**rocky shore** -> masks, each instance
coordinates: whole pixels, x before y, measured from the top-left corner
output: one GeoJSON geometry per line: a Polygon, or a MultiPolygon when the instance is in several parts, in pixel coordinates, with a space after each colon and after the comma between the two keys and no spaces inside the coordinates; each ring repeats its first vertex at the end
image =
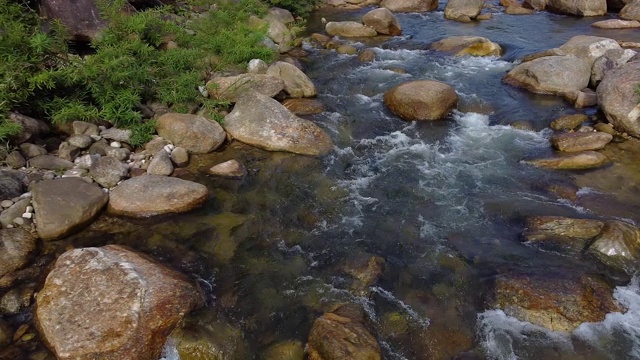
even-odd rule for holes
{"type": "MultiPolygon", "coordinates": [[[[324,112],[324,105],[315,98],[319,93],[300,62],[309,54],[299,44],[355,56],[362,62],[376,62],[376,53],[370,49],[357,49],[344,39],[403,35],[402,25],[394,13],[434,11],[439,2],[430,0],[326,0],[325,6],[347,9],[373,8],[359,21],[326,21],[324,33],[315,33],[302,40],[291,26],[296,20],[286,9],[272,8],[265,17],[251,21],[268,26],[268,44],[281,54],[280,60],[269,64],[255,58],[247,64],[246,70],[215,73],[201,90],[213,99],[231,104],[220,124],[206,111],[175,113],[163,106],[150,109],[156,133],[153,139],[140,148],[130,145],[132,132],[109,125],[79,121],[57,126],[15,112],[10,117],[24,129],[9,143],[0,176],[0,359],[159,359],[167,338],[171,338],[182,360],[251,358],[241,331],[206,307],[207,291],[201,284],[156,259],[125,246],[102,244],[59,252],[53,244],[86,229],[102,217],[124,218],[128,221],[188,212],[226,199],[216,199],[214,190],[196,180],[205,176],[224,179],[234,186],[253,174],[236,154],[250,147],[294,156],[323,157],[335,150],[331,134],[304,116],[324,112]],[[185,316],[194,310],[211,319],[209,327],[190,326],[185,316]],[[204,169],[200,166],[209,156],[218,162],[204,169]]],[[[503,77],[504,85],[564,98],[574,110],[550,122],[552,157],[523,159],[521,163],[553,171],[605,170],[618,160],[607,155],[614,144],[624,142],[640,153],[640,108],[637,91],[640,80],[640,59],[635,44],[621,43],[611,38],[580,35],[553,49],[527,56],[503,77]],[[589,118],[581,110],[597,107],[603,116],[589,118]]],[[[628,281],[640,268],[640,228],[624,221],[547,216],[528,217],[521,237],[528,246],[583,259],[605,269],[609,277],[568,275],[558,280],[524,271],[497,275],[480,301],[513,317],[554,331],[573,332],[581,323],[603,321],[608,313],[626,311],[613,297],[613,282],[628,281]]],[[[381,346],[361,304],[345,302],[313,308],[318,315],[309,331],[306,345],[295,339],[271,344],[260,358],[297,360],[382,359],[381,346]]],[[[490,21],[489,6],[510,15],[525,16],[539,10],[575,16],[600,16],[613,8],[621,19],[593,23],[599,29],[622,29],[640,27],[640,1],[501,0],[499,6],[480,0],[449,0],[444,9],[444,18],[457,22],[490,21]]],[[[384,104],[389,112],[406,121],[446,121],[460,101],[454,85],[430,79],[403,82],[384,93],[384,104]]],[[[385,259],[367,254],[340,268],[351,282],[350,293],[372,297],[372,288],[384,275],[385,259]]],[[[489,39],[475,36],[450,36],[429,45],[431,50],[451,56],[502,56],[503,48],[489,39]]],[[[472,349],[465,338],[451,348],[431,342],[438,334],[416,345],[432,358],[469,358],[463,352],[472,349]]],[[[395,329],[393,335],[410,344],[406,319],[391,316],[382,320],[395,329]]],[[[245,222],[225,219],[225,226],[235,229],[245,222]]],[[[427,337],[443,324],[434,324],[427,337]]],[[[528,124],[518,124],[525,132],[528,124]]]]}

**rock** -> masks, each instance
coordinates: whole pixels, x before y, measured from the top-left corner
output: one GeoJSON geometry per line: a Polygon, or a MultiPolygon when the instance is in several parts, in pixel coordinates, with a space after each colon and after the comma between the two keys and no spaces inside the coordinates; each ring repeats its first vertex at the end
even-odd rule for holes
{"type": "Polygon", "coordinates": [[[591,107],[597,105],[597,96],[596,92],[587,88],[580,91],[572,91],[568,92],[563,95],[566,101],[570,102],[573,106],[577,108],[591,107]]]}
{"type": "Polygon", "coordinates": [[[106,150],[109,146],[109,144],[105,139],[101,139],[101,140],[95,142],[90,146],[89,150],[89,154],[92,155],[98,155],[105,156],[106,154],[106,150]]]}
{"type": "Polygon", "coordinates": [[[312,115],[321,113],[325,111],[325,107],[320,101],[313,99],[287,99],[281,103],[292,112],[297,115],[312,115]]]}
{"type": "Polygon", "coordinates": [[[86,149],[90,147],[93,142],[92,138],[88,135],[73,135],[67,139],[67,143],[68,143],[81,149],[86,149]]]}
{"type": "Polygon", "coordinates": [[[74,121],[72,124],[73,130],[73,134],[78,135],[85,135],[89,136],[94,135],[99,135],[100,131],[97,125],[95,124],[82,121],[74,121]]]}
{"type": "Polygon", "coordinates": [[[176,147],[171,153],[170,157],[172,162],[178,167],[184,167],[188,165],[189,163],[189,154],[187,150],[185,148],[181,147],[176,147]]]}
{"type": "Polygon", "coordinates": [[[82,149],[76,146],[70,144],[66,142],[63,142],[60,146],[58,150],[58,157],[65,160],[72,162],[81,154],[82,150],[82,149]]]}
{"type": "Polygon", "coordinates": [[[517,66],[513,69],[505,76],[504,81],[508,84],[515,86],[524,88],[535,93],[562,95],[568,92],[582,90],[588,86],[591,73],[591,66],[585,61],[574,56],[547,56],[523,63],[517,66]]]}
{"type": "Polygon", "coordinates": [[[565,115],[560,117],[556,119],[551,123],[550,127],[555,130],[573,130],[580,126],[584,122],[588,121],[588,117],[583,114],[573,114],[571,115],[565,115]]]}
{"type": "Polygon", "coordinates": [[[8,154],[5,160],[5,163],[10,167],[14,169],[18,169],[23,167],[26,166],[26,161],[19,151],[14,150],[8,154]]]}
{"type": "Polygon", "coordinates": [[[28,180],[27,176],[23,173],[16,170],[0,170],[0,199],[6,200],[7,199],[11,199],[19,196],[25,191],[28,180]]]}
{"type": "Polygon", "coordinates": [[[484,0],[448,0],[444,10],[444,14],[445,18],[453,20],[457,19],[461,16],[465,16],[471,19],[475,19],[479,15],[481,11],[484,6],[484,0]]]}
{"type": "Polygon", "coordinates": [[[352,21],[342,21],[340,22],[328,22],[326,25],[325,30],[330,36],[353,37],[372,37],[377,35],[376,30],[371,27],[364,25],[364,24],[352,21]]]}
{"type": "Polygon", "coordinates": [[[473,36],[451,36],[431,44],[430,48],[434,50],[454,53],[458,56],[468,55],[475,56],[501,56],[503,52],[502,48],[498,44],[491,42],[488,38],[473,36]]]}
{"type": "Polygon", "coordinates": [[[598,123],[594,125],[595,130],[601,132],[607,133],[614,136],[619,135],[617,131],[615,131],[615,130],[611,124],[607,123],[598,123]]]}
{"type": "Polygon", "coordinates": [[[374,50],[370,49],[366,49],[361,52],[358,57],[358,60],[362,62],[372,62],[376,60],[376,54],[374,50]]]}
{"type": "Polygon", "coordinates": [[[192,153],[203,154],[208,153],[218,148],[226,140],[226,135],[223,129],[217,122],[209,120],[201,116],[188,114],[168,113],[158,118],[156,124],[156,130],[160,136],[171,141],[176,146],[182,147],[192,153]]]}
{"type": "Polygon", "coordinates": [[[207,88],[211,98],[228,101],[234,103],[244,94],[254,92],[258,92],[273,98],[284,89],[284,81],[280,78],[268,75],[256,74],[242,74],[237,76],[221,77],[214,78],[207,83],[207,88]]]}
{"type": "Polygon", "coordinates": [[[99,248],[72,249],[60,256],[37,296],[36,323],[39,331],[58,359],[91,360],[105,359],[116,360],[122,359],[155,360],[159,358],[166,338],[184,315],[202,303],[201,295],[186,277],[149,258],[117,245],[110,245],[99,248]]]}
{"type": "Polygon", "coordinates": [[[91,166],[89,174],[93,179],[103,187],[108,188],[113,188],[116,184],[127,176],[128,170],[121,162],[114,158],[109,156],[105,156],[96,159],[91,166]]]}
{"type": "Polygon", "coordinates": [[[208,189],[203,185],[177,178],[152,175],[145,175],[129,179],[123,182],[111,191],[108,209],[112,214],[134,217],[147,217],[164,214],[186,212],[201,206],[208,197],[208,189]]]}
{"type": "Polygon", "coordinates": [[[101,155],[91,155],[87,154],[77,158],[76,159],[74,163],[81,169],[86,169],[86,170],[90,169],[93,164],[100,156],[101,155]]]}
{"type": "Polygon", "coordinates": [[[355,254],[347,260],[347,262],[341,267],[343,272],[351,276],[353,281],[349,289],[357,296],[369,296],[371,286],[376,284],[384,269],[385,263],[384,257],[376,256],[372,256],[368,254],[355,254]]]}
{"type": "Polygon", "coordinates": [[[546,274],[542,275],[514,274],[499,275],[495,282],[495,298],[492,305],[502,309],[507,315],[556,331],[571,332],[584,322],[598,322],[603,321],[606,315],[611,312],[621,311],[612,296],[612,287],[597,277],[570,273],[564,274],[546,274]]]}
{"type": "Polygon", "coordinates": [[[577,152],[591,150],[598,150],[604,148],[608,143],[612,141],[613,137],[612,135],[606,133],[596,132],[575,132],[571,133],[554,134],[551,139],[552,144],[557,150],[567,152],[577,152]]]}
{"type": "Polygon", "coordinates": [[[150,175],[170,176],[173,171],[173,165],[171,161],[170,155],[163,149],[156,153],[150,162],[146,172],[150,175]]]}
{"type": "Polygon", "coordinates": [[[28,232],[20,228],[8,229],[0,229],[0,278],[17,270],[24,268],[32,260],[36,247],[36,239],[28,232]]]}
{"type": "Polygon", "coordinates": [[[156,136],[158,137],[155,137],[145,145],[145,149],[147,153],[152,154],[154,154],[161,150],[167,145],[170,143],[169,141],[160,136],[156,136]]]}
{"type": "Polygon", "coordinates": [[[341,359],[364,360],[374,360],[381,359],[380,348],[376,340],[363,325],[361,318],[352,315],[351,309],[345,309],[354,305],[346,305],[334,312],[326,313],[315,321],[310,332],[307,347],[307,351],[309,355],[309,360],[336,360],[341,359]]]}
{"type": "Polygon", "coordinates": [[[113,127],[108,129],[102,130],[100,134],[103,138],[111,140],[125,143],[129,143],[132,134],[131,130],[125,129],[120,129],[113,127]]]}
{"type": "Polygon", "coordinates": [[[82,42],[88,42],[96,38],[98,35],[107,24],[100,16],[100,12],[96,0],[61,1],[53,0],[43,0],[40,6],[45,16],[50,19],[58,19],[65,27],[70,36],[75,40],[82,42]]]}
{"type": "Polygon", "coordinates": [[[427,80],[420,80],[402,83],[387,91],[384,97],[384,103],[392,112],[400,117],[404,120],[436,120],[447,116],[456,105],[458,101],[458,97],[455,91],[451,86],[437,81],[427,80]]]}
{"type": "Polygon", "coordinates": [[[255,93],[240,98],[231,113],[226,116],[223,125],[226,131],[233,137],[239,141],[271,151],[285,151],[307,155],[324,155],[332,150],[333,144],[328,134],[311,122],[297,117],[277,101],[259,93],[255,93]]]}
{"type": "Polygon", "coordinates": [[[529,15],[535,13],[535,10],[529,9],[522,6],[518,4],[519,5],[512,5],[508,6],[505,10],[505,14],[512,15],[529,15]]]}
{"type": "Polygon", "coordinates": [[[284,91],[293,98],[310,97],[314,97],[317,93],[316,89],[312,81],[299,69],[295,66],[285,62],[279,61],[269,66],[266,74],[281,79],[284,83],[284,91]]]}
{"type": "Polygon", "coordinates": [[[638,104],[637,87],[640,82],[640,61],[630,62],[619,68],[607,72],[597,89],[598,104],[606,116],[607,120],[619,131],[624,132],[636,137],[640,137],[640,105],[638,104]]]}
{"type": "Polygon", "coordinates": [[[640,229],[630,224],[619,221],[607,221],[602,231],[588,249],[588,252],[593,255],[603,263],[615,269],[623,271],[630,275],[632,275],[640,269],[640,229]]]}
{"type": "Polygon", "coordinates": [[[29,284],[30,285],[22,286],[19,288],[14,288],[9,291],[3,295],[0,299],[0,313],[11,315],[15,315],[20,313],[24,311],[31,304],[31,300],[34,292],[35,285],[29,284]]]}
{"type": "Polygon", "coordinates": [[[397,19],[389,9],[385,8],[379,8],[370,11],[366,14],[362,18],[364,25],[368,26],[374,29],[377,33],[387,35],[396,36],[401,35],[402,31],[401,27],[397,19]]]}
{"type": "Polygon", "coordinates": [[[16,144],[21,144],[25,142],[34,140],[50,132],[50,129],[46,122],[23,115],[18,113],[13,112],[9,114],[9,121],[16,123],[20,125],[21,129],[20,133],[16,135],[11,138],[12,142],[16,144]]]}
{"type": "Polygon", "coordinates": [[[574,56],[586,61],[591,66],[600,57],[606,54],[610,50],[622,49],[620,46],[615,40],[603,37],[580,35],[573,37],[558,48],[561,53],[574,56]]]}
{"type": "Polygon", "coordinates": [[[29,207],[31,201],[30,198],[26,198],[20,200],[14,204],[10,207],[4,210],[0,215],[0,222],[5,229],[8,225],[12,224],[14,219],[21,216],[27,211],[27,207],[29,207]]]}
{"type": "Polygon", "coordinates": [[[546,9],[549,11],[563,14],[579,16],[596,16],[605,15],[607,11],[607,0],[547,0],[547,4],[546,9]]]}
{"type": "Polygon", "coordinates": [[[609,19],[595,22],[591,24],[591,26],[602,29],[621,29],[640,28],[640,21],[632,20],[609,19]]]}
{"type": "Polygon", "coordinates": [[[621,67],[624,65],[637,54],[635,51],[628,49],[613,49],[607,51],[604,55],[600,57],[593,63],[590,83],[595,89],[607,72],[613,69],[621,67]]]}
{"type": "Polygon", "coordinates": [[[250,359],[254,357],[248,351],[248,346],[244,338],[245,336],[241,330],[227,323],[214,314],[210,311],[201,311],[193,316],[189,316],[172,332],[170,338],[173,340],[180,360],[206,360],[210,359],[239,360],[250,359]]]}
{"type": "Polygon", "coordinates": [[[7,346],[12,342],[13,334],[13,330],[9,324],[5,321],[1,319],[0,320],[0,350],[4,349],[7,346]]]}
{"type": "Polygon", "coordinates": [[[277,50],[281,53],[285,53],[292,49],[291,44],[293,40],[293,36],[291,32],[288,27],[284,24],[276,20],[269,20],[269,26],[267,32],[267,36],[277,44],[277,50]]]}
{"type": "Polygon", "coordinates": [[[29,159],[39,156],[48,154],[47,153],[47,151],[44,147],[29,143],[23,143],[19,146],[21,154],[26,158],[29,159]]]}
{"type": "Polygon", "coordinates": [[[276,7],[271,7],[268,11],[267,15],[264,18],[266,21],[275,20],[280,22],[284,24],[287,24],[295,22],[293,15],[288,10],[276,7]]]}
{"type": "Polygon", "coordinates": [[[40,155],[29,160],[29,166],[40,169],[60,171],[61,170],[67,170],[73,168],[74,164],[71,162],[52,155],[40,155]]]}
{"type": "Polygon", "coordinates": [[[303,360],[305,355],[304,346],[302,342],[298,340],[288,340],[279,342],[269,347],[264,353],[261,357],[261,359],[266,360],[303,360]]]}
{"type": "Polygon", "coordinates": [[[212,175],[229,178],[243,178],[247,172],[245,168],[241,163],[234,159],[232,159],[214,166],[209,169],[208,173],[212,175]]]}
{"type": "Polygon", "coordinates": [[[633,20],[640,21],[640,1],[636,0],[629,1],[622,9],[619,14],[620,18],[627,20],[633,20]]]}
{"type": "Polygon", "coordinates": [[[336,52],[339,54],[354,55],[359,51],[353,46],[344,44],[339,46],[336,48],[336,52]]]}
{"type": "Polygon", "coordinates": [[[97,186],[76,178],[69,177],[52,180],[43,180],[32,187],[33,201],[33,206],[35,210],[35,220],[37,224],[37,232],[40,238],[46,241],[59,239],[75,232],[89,224],[97,216],[108,201],[108,196],[97,186]]]}
{"type": "Polygon", "coordinates": [[[529,161],[527,163],[537,167],[550,169],[565,170],[570,170],[589,169],[601,167],[608,164],[610,161],[608,157],[600,153],[592,151],[583,152],[567,155],[529,161]]]}
{"type": "Polygon", "coordinates": [[[628,3],[632,1],[630,0],[607,0],[607,6],[609,11],[612,12],[618,12],[628,3]]]}
{"type": "Polygon", "coordinates": [[[121,162],[126,160],[130,157],[131,151],[125,148],[117,148],[109,146],[105,148],[105,155],[109,157],[112,157],[121,162]]]}
{"type": "Polygon", "coordinates": [[[438,0],[381,0],[380,6],[388,9],[393,12],[424,12],[436,10],[438,6],[438,0]]]}
{"type": "Polygon", "coordinates": [[[249,61],[247,69],[248,73],[255,74],[266,74],[266,72],[268,68],[268,66],[263,60],[259,59],[253,59],[249,61]]]}
{"type": "Polygon", "coordinates": [[[15,204],[13,200],[2,200],[0,203],[0,207],[5,208],[5,209],[10,207],[15,204]]]}
{"type": "Polygon", "coordinates": [[[548,250],[571,250],[577,252],[582,251],[592,239],[598,236],[604,226],[604,222],[597,220],[568,218],[556,216],[537,216],[526,219],[526,228],[523,234],[524,239],[530,243],[548,250]]]}

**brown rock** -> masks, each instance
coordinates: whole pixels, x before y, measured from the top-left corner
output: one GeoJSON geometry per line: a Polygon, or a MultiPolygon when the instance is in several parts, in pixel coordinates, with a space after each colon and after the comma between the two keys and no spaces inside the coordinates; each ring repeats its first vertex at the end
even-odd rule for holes
{"type": "Polygon", "coordinates": [[[345,359],[356,360],[376,360],[381,359],[380,348],[376,340],[360,322],[354,319],[334,313],[326,313],[315,321],[310,332],[307,346],[307,350],[309,355],[309,360],[341,360],[345,359]]]}
{"type": "Polygon", "coordinates": [[[565,115],[558,118],[553,121],[550,125],[551,128],[555,130],[573,130],[580,126],[580,125],[588,120],[587,116],[583,114],[572,114],[570,115],[565,115]]]}
{"type": "Polygon", "coordinates": [[[553,331],[560,331],[571,332],[581,324],[585,322],[601,322],[609,312],[621,311],[612,296],[612,287],[597,277],[585,275],[577,275],[569,273],[552,275],[505,274],[497,277],[495,285],[495,298],[492,304],[503,310],[506,314],[531,323],[548,328],[553,331]]]}
{"type": "Polygon", "coordinates": [[[546,249],[557,250],[570,250],[578,252],[583,250],[589,242],[599,234],[604,226],[604,222],[598,220],[588,219],[579,219],[554,216],[537,216],[526,219],[526,228],[523,234],[524,239],[532,244],[546,249]]]}
{"type": "Polygon", "coordinates": [[[376,30],[371,27],[364,25],[364,24],[352,21],[342,21],[340,22],[328,22],[326,25],[325,30],[330,36],[353,37],[372,37],[377,35],[376,30]]]}
{"type": "Polygon", "coordinates": [[[589,253],[593,255],[606,265],[618,270],[624,271],[631,276],[640,269],[640,229],[628,223],[619,221],[607,221],[602,231],[588,249],[589,253]]]}
{"type": "Polygon", "coordinates": [[[461,17],[467,17],[470,19],[475,19],[479,15],[481,11],[484,6],[484,0],[448,0],[444,10],[444,14],[447,19],[455,20],[461,17]]]}
{"type": "Polygon", "coordinates": [[[208,197],[208,189],[203,185],[173,177],[169,177],[154,175],[145,175],[129,179],[123,182],[111,191],[108,207],[110,213],[134,217],[147,217],[164,214],[185,212],[201,206],[208,197]]]}
{"type": "Polygon", "coordinates": [[[596,16],[605,15],[607,11],[607,0],[548,0],[546,8],[549,11],[564,14],[579,16],[596,16]]]}
{"type": "Polygon", "coordinates": [[[637,87],[640,82],[640,61],[632,61],[621,67],[607,72],[597,89],[598,100],[598,104],[606,116],[608,121],[619,131],[626,132],[630,135],[640,138],[640,108],[636,91],[637,87]]]}
{"type": "Polygon", "coordinates": [[[202,302],[201,296],[195,287],[185,277],[145,256],[116,245],[109,245],[101,248],[88,248],[71,250],[60,256],[48,277],[41,292],[37,294],[36,323],[45,341],[58,359],[89,360],[117,360],[122,359],[155,360],[159,357],[166,338],[183,316],[202,302]]]}
{"type": "Polygon", "coordinates": [[[528,163],[537,167],[560,170],[576,170],[597,168],[606,165],[610,162],[609,158],[602,154],[594,151],[586,151],[584,152],[576,153],[574,154],[543,159],[528,161],[528,163]]]}
{"type": "Polygon", "coordinates": [[[484,37],[470,36],[452,36],[443,39],[431,44],[430,48],[434,50],[449,52],[453,52],[458,56],[468,55],[475,56],[501,56],[504,50],[497,44],[484,37]]]}
{"type": "Polygon", "coordinates": [[[376,54],[374,50],[370,49],[366,49],[361,52],[358,57],[358,60],[362,62],[371,62],[375,61],[376,57],[376,54]]]}
{"type": "Polygon", "coordinates": [[[316,89],[312,81],[300,69],[293,65],[285,62],[278,61],[270,66],[267,71],[267,75],[270,75],[280,79],[284,82],[284,91],[293,98],[310,97],[314,97],[317,93],[316,89]]]}
{"type": "Polygon", "coordinates": [[[393,12],[424,12],[436,10],[439,4],[438,0],[382,0],[380,6],[388,9],[393,12]]]}
{"type": "Polygon", "coordinates": [[[512,15],[529,15],[535,13],[535,10],[524,8],[523,6],[519,5],[510,5],[512,6],[508,6],[505,10],[505,14],[512,15]]]}
{"type": "Polygon", "coordinates": [[[364,24],[376,30],[380,34],[395,36],[401,35],[402,31],[401,27],[398,21],[391,11],[386,8],[379,8],[371,11],[364,15],[362,19],[364,24]]]}
{"type": "Polygon", "coordinates": [[[97,186],[76,178],[61,178],[59,179],[41,181],[32,187],[33,204],[38,235],[44,240],[53,240],[61,238],[81,229],[87,225],[97,216],[108,201],[108,196],[97,186]]]}
{"type": "Polygon", "coordinates": [[[19,228],[12,229],[0,229],[0,278],[8,274],[25,267],[31,259],[36,247],[36,239],[31,234],[24,230],[19,228]]]}
{"type": "Polygon", "coordinates": [[[640,21],[632,20],[609,19],[606,20],[594,22],[591,26],[602,29],[619,29],[640,28],[640,21]]]}
{"type": "Polygon", "coordinates": [[[167,113],[158,118],[156,124],[156,130],[160,136],[170,141],[175,145],[184,148],[192,153],[201,154],[208,153],[218,148],[226,139],[226,134],[221,126],[216,122],[197,115],[172,113],[167,113]]]}
{"type": "Polygon", "coordinates": [[[282,104],[288,109],[292,112],[297,115],[312,115],[321,113],[325,111],[325,107],[320,101],[313,99],[286,99],[282,104]]]}
{"type": "Polygon", "coordinates": [[[557,94],[561,95],[571,91],[578,91],[587,88],[591,74],[591,66],[585,61],[579,58],[572,56],[546,56],[522,63],[514,68],[505,76],[504,81],[508,84],[519,87],[522,87],[534,93],[551,94],[557,94]]]}
{"type": "Polygon", "coordinates": [[[370,288],[372,286],[377,282],[384,269],[385,261],[381,256],[373,256],[366,254],[356,254],[356,255],[348,259],[346,263],[342,266],[342,270],[353,278],[353,282],[350,289],[358,296],[365,296],[369,294],[370,288]]]}
{"type": "Polygon", "coordinates": [[[284,83],[282,79],[270,75],[249,73],[236,76],[222,77],[217,77],[207,82],[206,86],[211,98],[222,100],[226,100],[233,103],[237,101],[238,98],[244,94],[256,91],[270,97],[274,97],[284,89],[284,83]]]}
{"type": "Polygon", "coordinates": [[[241,163],[234,159],[232,159],[214,166],[209,169],[208,173],[212,175],[229,178],[241,178],[245,176],[247,172],[245,168],[241,163]]]}
{"type": "Polygon", "coordinates": [[[569,102],[576,108],[592,107],[597,105],[597,96],[596,92],[587,88],[580,91],[571,91],[564,94],[564,98],[569,102]]]}
{"type": "Polygon", "coordinates": [[[561,151],[568,152],[577,152],[591,150],[598,150],[604,148],[613,138],[613,136],[609,134],[600,132],[575,132],[571,133],[563,133],[552,136],[551,141],[554,147],[555,148],[561,151]]]}
{"type": "Polygon", "coordinates": [[[445,117],[456,105],[458,101],[458,97],[453,88],[447,84],[436,81],[428,80],[418,80],[400,84],[389,90],[384,97],[384,103],[392,112],[405,120],[436,120],[445,117]]]}
{"type": "Polygon", "coordinates": [[[627,3],[622,9],[619,14],[620,18],[628,20],[633,20],[640,21],[640,1],[636,0],[632,0],[627,3]]]}
{"type": "Polygon", "coordinates": [[[338,46],[338,48],[336,50],[337,53],[340,54],[354,55],[359,51],[353,46],[345,44],[338,46]]]}

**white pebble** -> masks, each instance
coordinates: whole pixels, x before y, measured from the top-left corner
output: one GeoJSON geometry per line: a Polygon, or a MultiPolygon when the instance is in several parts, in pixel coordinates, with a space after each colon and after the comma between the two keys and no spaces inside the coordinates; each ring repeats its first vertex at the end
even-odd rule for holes
{"type": "Polygon", "coordinates": [[[10,224],[9,225],[8,223],[7,228],[14,228],[14,225],[10,224]]]}
{"type": "Polygon", "coordinates": [[[28,213],[32,213],[34,212],[34,208],[31,206],[27,206],[26,211],[28,213]]]}
{"type": "Polygon", "coordinates": [[[22,218],[31,219],[33,216],[33,214],[28,212],[24,212],[26,213],[22,214],[22,218]]]}
{"type": "Polygon", "coordinates": [[[119,148],[122,147],[121,143],[117,141],[114,141],[110,143],[110,146],[115,148],[119,148]]]}
{"type": "Polygon", "coordinates": [[[31,197],[31,193],[30,192],[26,192],[28,193],[25,193],[21,195],[20,194],[20,198],[29,198],[31,197]]]}

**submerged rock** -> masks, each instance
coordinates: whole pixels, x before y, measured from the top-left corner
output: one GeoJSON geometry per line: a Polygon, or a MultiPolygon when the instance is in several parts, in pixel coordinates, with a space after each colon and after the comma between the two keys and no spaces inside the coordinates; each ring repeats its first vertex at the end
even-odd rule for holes
{"type": "Polygon", "coordinates": [[[216,149],[225,141],[226,135],[223,129],[217,122],[210,120],[198,115],[171,113],[167,113],[158,118],[156,124],[156,130],[161,137],[170,141],[176,146],[182,147],[192,153],[201,154],[208,153],[216,149]]]}
{"type": "Polygon", "coordinates": [[[59,179],[41,181],[32,188],[33,204],[38,235],[44,240],[53,240],[61,238],[81,229],[90,223],[100,212],[108,201],[108,196],[97,186],[76,178],[61,178],[59,179]]]}
{"type": "Polygon", "coordinates": [[[523,234],[524,239],[534,245],[550,250],[567,250],[579,252],[586,248],[589,242],[596,237],[600,233],[604,226],[604,222],[592,219],[579,219],[554,216],[537,216],[526,219],[526,228],[523,234]]]}
{"type": "Polygon", "coordinates": [[[223,125],[226,131],[237,140],[252,145],[271,151],[286,151],[306,155],[323,155],[328,153],[333,149],[333,144],[328,134],[310,121],[297,117],[276,100],[262,94],[254,93],[240,98],[231,113],[226,116],[223,125]]]}
{"type": "Polygon", "coordinates": [[[598,152],[592,151],[586,151],[569,155],[565,155],[542,159],[528,161],[526,162],[537,167],[544,168],[562,170],[576,170],[597,168],[608,164],[610,161],[608,157],[598,152]]]}
{"type": "Polygon", "coordinates": [[[144,175],[129,179],[123,182],[111,191],[108,207],[110,213],[134,217],[147,217],[171,213],[177,213],[189,211],[202,205],[208,197],[208,189],[203,185],[189,181],[176,178],[154,175],[144,175]]]}
{"type": "Polygon", "coordinates": [[[461,18],[475,19],[479,15],[481,11],[484,6],[485,0],[448,0],[444,10],[444,14],[445,18],[453,20],[457,20],[461,18]]]}
{"type": "Polygon", "coordinates": [[[630,224],[619,221],[607,221],[602,231],[588,249],[589,253],[593,255],[606,265],[618,270],[624,271],[631,276],[640,269],[640,229],[630,224]]]}
{"type": "Polygon", "coordinates": [[[621,67],[607,72],[597,89],[598,100],[598,104],[610,123],[619,131],[626,132],[630,135],[640,138],[640,107],[636,90],[640,81],[640,61],[632,61],[621,67]]]}
{"type": "Polygon", "coordinates": [[[304,360],[304,346],[302,342],[298,340],[289,340],[277,343],[269,347],[264,353],[260,359],[267,360],[304,360]]]}
{"type": "Polygon", "coordinates": [[[573,114],[569,115],[564,115],[554,120],[550,125],[551,128],[555,130],[573,130],[580,126],[584,122],[588,121],[588,116],[581,114],[573,114]]]}
{"type": "Polygon", "coordinates": [[[577,152],[591,150],[598,150],[604,148],[608,143],[612,141],[613,136],[609,134],[601,132],[575,132],[571,133],[566,133],[556,134],[551,137],[552,146],[560,151],[569,152],[577,152]]]}
{"type": "Polygon", "coordinates": [[[381,353],[379,345],[376,340],[362,324],[362,319],[352,315],[353,312],[346,307],[353,307],[358,305],[347,305],[333,312],[327,313],[315,320],[310,333],[307,346],[307,350],[309,355],[309,360],[341,360],[345,359],[358,360],[376,360],[381,359],[381,353]]]}
{"type": "Polygon", "coordinates": [[[377,35],[377,31],[373,28],[357,22],[351,21],[343,21],[339,22],[330,22],[326,24],[325,30],[330,36],[353,37],[372,37],[377,35]]]}
{"type": "Polygon", "coordinates": [[[381,0],[380,6],[388,9],[393,12],[424,12],[436,10],[439,4],[439,0],[381,0]]]}
{"type": "Polygon", "coordinates": [[[312,115],[321,113],[325,111],[324,104],[317,100],[313,99],[287,99],[281,103],[292,112],[297,115],[312,115]]]}
{"type": "Polygon", "coordinates": [[[364,24],[376,30],[379,34],[395,36],[401,35],[402,31],[400,24],[397,19],[389,9],[383,7],[383,8],[374,9],[364,15],[362,19],[364,24]]]}
{"type": "Polygon", "coordinates": [[[455,107],[458,101],[458,97],[454,89],[449,85],[441,82],[429,80],[418,80],[400,84],[387,91],[384,96],[384,103],[392,112],[405,120],[435,120],[440,119],[448,115],[455,107]]]}
{"type": "Polygon", "coordinates": [[[575,56],[545,56],[531,61],[525,62],[517,66],[513,69],[505,76],[504,81],[508,84],[515,86],[524,88],[535,93],[561,95],[569,92],[582,90],[588,86],[591,74],[591,67],[589,63],[575,56]]]}
{"type": "Polygon", "coordinates": [[[484,37],[472,36],[451,36],[431,44],[430,48],[435,50],[449,52],[454,52],[456,56],[470,55],[473,56],[501,56],[503,51],[501,47],[497,44],[484,37]]]}
{"type": "Polygon", "coordinates": [[[144,256],[118,245],[110,245],[100,248],[88,248],[71,250],[60,256],[37,297],[36,318],[39,331],[58,359],[89,360],[117,360],[122,359],[155,360],[159,358],[165,339],[183,316],[202,302],[201,295],[186,277],[144,256]]]}
{"type": "Polygon", "coordinates": [[[234,159],[232,159],[216,165],[210,168],[208,171],[209,174],[228,178],[243,178],[247,172],[245,168],[241,163],[234,159]]]}
{"type": "Polygon", "coordinates": [[[594,276],[567,274],[537,274],[533,275],[525,274],[504,274],[497,277],[495,282],[494,297],[490,303],[494,306],[503,310],[507,315],[556,331],[571,332],[584,322],[602,322],[608,313],[622,310],[612,297],[613,288],[602,280],[594,276]]]}

